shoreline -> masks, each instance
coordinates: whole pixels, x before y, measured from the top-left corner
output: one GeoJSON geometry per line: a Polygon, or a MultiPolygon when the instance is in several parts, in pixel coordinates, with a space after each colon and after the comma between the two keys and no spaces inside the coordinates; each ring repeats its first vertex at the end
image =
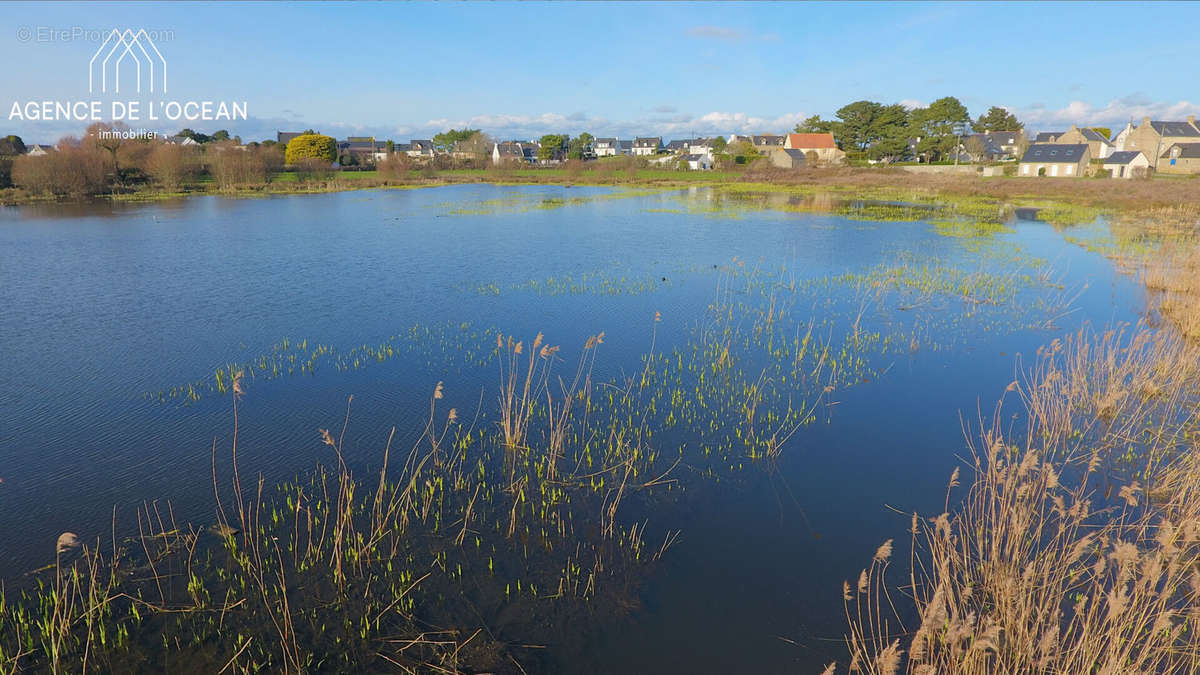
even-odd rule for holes
{"type": "Polygon", "coordinates": [[[376,189],[414,189],[469,184],[486,184],[506,186],[545,185],[592,187],[670,189],[693,187],[711,187],[740,192],[808,194],[825,193],[849,193],[863,199],[922,201],[951,197],[973,201],[997,201],[1022,206],[1034,206],[1048,201],[1120,211],[1168,207],[1200,202],[1200,179],[1158,177],[1114,183],[1114,179],[1043,179],[913,174],[900,169],[835,168],[792,171],[719,172],[640,170],[636,176],[619,176],[592,171],[570,172],[558,169],[504,170],[445,170],[432,177],[378,178],[374,171],[339,174],[335,179],[300,184],[287,173],[264,185],[226,190],[209,189],[204,182],[179,191],[149,189],[117,194],[81,197],[20,194],[18,188],[0,192],[0,206],[15,207],[39,204],[81,204],[101,202],[154,202],[208,195],[239,198],[343,192],[376,189]]]}

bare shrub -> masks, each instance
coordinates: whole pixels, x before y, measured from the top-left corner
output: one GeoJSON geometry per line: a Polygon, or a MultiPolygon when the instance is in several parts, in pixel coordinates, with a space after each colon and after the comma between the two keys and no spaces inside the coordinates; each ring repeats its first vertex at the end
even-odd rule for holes
{"type": "Polygon", "coordinates": [[[42,156],[24,156],[16,158],[13,163],[12,180],[15,185],[35,194],[46,194],[77,197],[98,194],[106,190],[109,184],[107,179],[110,165],[105,156],[92,149],[68,142],[61,143],[56,150],[42,156]]]}
{"type": "Polygon", "coordinates": [[[146,160],[146,171],[164,190],[177,191],[189,180],[194,178],[199,169],[199,160],[196,149],[186,146],[161,143],[154,146],[146,160]]]}

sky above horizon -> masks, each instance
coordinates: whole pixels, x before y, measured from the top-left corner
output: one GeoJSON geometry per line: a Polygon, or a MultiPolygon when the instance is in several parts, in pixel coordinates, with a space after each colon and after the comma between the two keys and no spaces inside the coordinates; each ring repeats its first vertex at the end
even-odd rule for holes
{"type": "Polygon", "coordinates": [[[609,136],[661,135],[670,138],[729,133],[782,133],[813,113],[829,119],[844,104],[861,99],[920,106],[943,96],[957,96],[975,118],[994,105],[1011,109],[1030,131],[1064,129],[1071,124],[1119,128],[1132,118],[1177,119],[1200,113],[1193,67],[1200,47],[1200,27],[1200,4],[1174,3],[740,3],[202,3],[5,3],[0,13],[0,135],[19,134],[26,142],[51,143],[66,134],[80,134],[87,124],[72,120],[13,120],[13,102],[90,100],[87,68],[103,34],[115,27],[153,31],[170,75],[167,99],[245,101],[249,117],[245,122],[129,123],[169,134],[186,126],[209,133],[223,127],[247,141],[273,138],[276,130],[315,129],[335,136],[366,135],[405,141],[452,128],[480,128],[494,137],[524,139],[552,132],[609,136]],[[1121,39],[1125,15],[1133,25],[1181,28],[1163,39],[1121,39]],[[80,34],[85,37],[50,39],[51,31],[80,34]]]}

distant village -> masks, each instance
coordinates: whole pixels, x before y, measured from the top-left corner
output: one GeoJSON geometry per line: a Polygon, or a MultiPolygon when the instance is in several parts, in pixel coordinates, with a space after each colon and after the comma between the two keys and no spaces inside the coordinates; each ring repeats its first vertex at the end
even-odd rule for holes
{"type": "MultiPolygon", "coordinates": [[[[949,158],[959,165],[954,170],[992,175],[1059,177],[1105,176],[1115,178],[1131,178],[1156,174],[1200,174],[1200,124],[1193,115],[1181,121],[1159,121],[1145,118],[1138,124],[1131,122],[1110,137],[1101,129],[1073,126],[1063,131],[1038,133],[1029,138],[1023,131],[994,131],[964,135],[957,153],[949,158]]],[[[834,166],[846,163],[847,154],[837,146],[833,133],[805,133],[801,132],[684,139],[665,141],[660,135],[626,139],[611,137],[590,138],[582,155],[585,160],[619,156],[640,157],[664,166],[704,170],[714,169],[717,157],[728,148],[746,143],[765,161],[778,168],[790,169],[808,166],[834,166]]],[[[338,143],[339,153],[352,155],[364,163],[375,163],[398,153],[418,161],[443,154],[465,155],[461,149],[438,150],[431,139],[414,139],[406,143],[381,142],[369,137],[350,138],[338,143]]],[[[567,157],[567,141],[547,154],[538,140],[511,140],[492,143],[490,157],[493,164],[558,164],[567,157]]],[[[920,138],[912,138],[904,163],[923,164],[917,149],[920,138]]],[[[276,142],[285,145],[297,132],[278,132],[276,142]]],[[[936,171],[950,171],[945,163],[927,168],[936,171]]]]}
{"type": "MultiPolygon", "coordinates": [[[[956,142],[957,150],[932,163],[919,150],[921,138],[909,138],[908,152],[885,160],[849,159],[832,132],[791,133],[717,136],[664,141],[661,135],[629,138],[545,136],[540,140],[494,141],[480,133],[448,144],[430,139],[412,139],[405,144],[371,137],[350,137],[337,142],[338,168],[368,168],[397,157],[416,164],[440,158],[491,162],[492,166],[554,166],[571,158],[585,161],[626,156],[671,169],[712,170],[735,154],[780,169],[858,164],[893,164],[917,172],[946,172],[1029,177],[1096,177],[1129,178],[1160,174],[1200,174],[1200,124],[1190,115],[1185,120],[1161,121],[1145,118],[1139,123],[1131,122],[1110,137],[1106,129],[1074,126],[1059,132],[1042,132],[1030,137],[1022,130],[963,134],[956,142]],[[557,142],[551,147],[545,143],[548,138],[557,142]]],[[[167,145],[199,145],[196,134],[159,137],[167,145]]],[[[308,132],[278,132],[274,140],[262,143],[285,148],[291,140],[308,132]]],[[[36,156],[54,152],[54,146],[34,144],[25,147],[25,155],[36,156]]],[[[244,144],[227,136],[221,148],[245,149],[258,143],[244,144]]]]}

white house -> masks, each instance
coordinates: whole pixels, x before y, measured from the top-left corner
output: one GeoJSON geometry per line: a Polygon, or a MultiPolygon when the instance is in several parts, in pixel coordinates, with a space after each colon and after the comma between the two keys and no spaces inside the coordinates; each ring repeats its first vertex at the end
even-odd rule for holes
{"type": "Polygon", "coordinates": [[[1104,158],[1103,168],[1110,172],[1111,178],[1123,178],[1128,179],[1137,176],[1145,176],[1149,169],[1150,162],[1141,151],[1117,151],[1104,158]]]}
{"type": "Polygon", "coordinates": [[[707,170],[712,168],[712,164],[711,155],[703,154],[688,154],[683,157],[691,170],[707,170]]]}
{"type": "Polygon", "coordinates": [[[53,146],[40,144],[33,144],[26,147],[26,154],[30,156],[43,156],[54,150],[53,146]]]}
{"type": "Polygon", "coordinates": [[[644,156],[656,155],[662,146],[662,141],[661,137],[639,137],[634,140],[632,148],[633,155],[644,156]]]}
{"type": "Polygon", "coordinates": [[[593,142],[593,149],[596,157],[600,157],[615,156],[629,153],[623,152],[622,147],[623,143],[617,138],[596,138],[593,142]]]}

